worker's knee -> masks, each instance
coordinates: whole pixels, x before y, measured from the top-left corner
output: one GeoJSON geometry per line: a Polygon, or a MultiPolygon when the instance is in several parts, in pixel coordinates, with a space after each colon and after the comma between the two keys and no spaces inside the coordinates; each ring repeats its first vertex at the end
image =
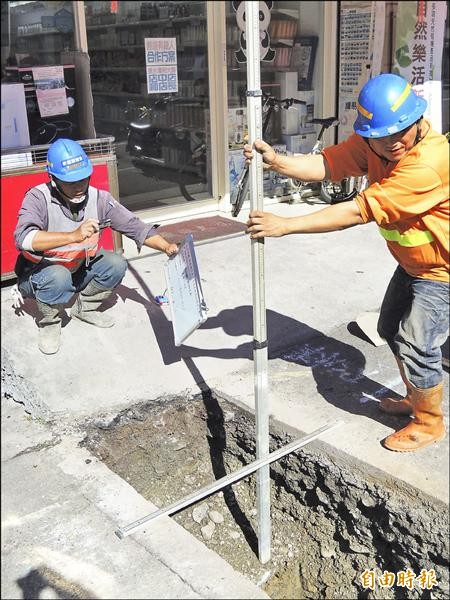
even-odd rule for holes
{"type": "Polygon", "coordinates": [[[50,305],[67,303],[71,298],[75,290],[73,285],[71,272],[65,267],[61,265],[51,265],[41,269],[32,275],[30,281],[32,294],[40,301],[50,305]]]}
{"type": "Polygon", "coordinates": [[[32,276],[32,280],[36,290],[46,290],[52,288],[56,288],[60,290],[70,290],[72,287],[72,279],[71,272],[66,267],[59,265],[52,265],[42,269],[32,276]]]}
{"type": "Polygon", "coordinates": [[[106,251],[101,251],[98,255],[98,260],[94,260],[92,264],[92,271],[94,274],[94,279],[98,284],[107,289],[112,289],[121,283],[127,269],[127,261],[120,255],[114,252],[106,251]]]}

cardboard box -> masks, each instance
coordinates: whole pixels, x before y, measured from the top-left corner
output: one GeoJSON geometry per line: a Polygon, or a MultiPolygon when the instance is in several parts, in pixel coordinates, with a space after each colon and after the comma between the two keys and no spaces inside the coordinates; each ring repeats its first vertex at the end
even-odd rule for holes
{"type": "Polygon", "coordinates": [[[282,135],[283,142],[287,145],[286,146],[287,151],[293,154],[306,154],[310,153],[315,143],[317,137],[315,132],[311,133],[307,133],[292,135],[282,135]]]}
{"type": "Polygon", "coordinates": [[[295,108],[281,111],[281,134],[290,135],[297,133],[307,133],[314,130],[314,126],[311,121],[314,117],[314,90],[298,91],[298,74],[295,70],[291,72],[276,73],[276,79],[280,86],[280,98],[293,98],[306,102],[306,105],[295,105],[295,108]]]}
{"type": "Polygon", "coordinates": [[[315,127],[311,120],[314,118],[314,93],[313,89],[308,91],[298,91],[295,96],[298,100],[302,100],[306,102],[306,105],[299,105],[299,122],[298,133],[308,133],[314,130],[315,127]]]}
{"type": "Polygon", "coordinates": [[[269,171],[268,171],[264,173],[263,178],[263,192],[264,196],[271,196],[272,194],[272,179],[269,171]]]}
{"type": "Polygon", "coordinates": [[[290,135],[297,134],[299,130],[299,118],[300,113],[297,107],[291,107],[287,110],[283,109],[281,111],[281,135],[290,135]]]}
{"type": "MultiPolygon", "coordinates": [[[[284,194],[285,189],[288,179],[287,177],[278,173],[274,171],[270,171],[271,194],[281,196],[284,194]]],[[[288,154],[288,150],[285,144],[273,144],[273,148],[277,154],[286,155],[288,154]]]]}
{"type": "Polygon", "coordinates": [[[298,71],[289,71],[287,72],[282,72],[276,73],[276,80],[280,87],[280,98],[286,98],[295,97],[298,92],[298,71]]]}
{"type": "Polygon", "coordinates": [[[246,107],[241,107],[237,108],[228,108],[228,143],[230,148],[236,148],[237,146],[241,147],[243,145],[245,136],[248,132],[247,119],[246,115],[247,111],[246,107]]]}

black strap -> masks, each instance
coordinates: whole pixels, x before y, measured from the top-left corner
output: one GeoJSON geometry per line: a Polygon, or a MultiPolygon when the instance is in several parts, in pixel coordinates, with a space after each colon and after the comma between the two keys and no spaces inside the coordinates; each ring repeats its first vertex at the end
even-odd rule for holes
{"type": "Polygon", "coordinates": [[[266,348],[268,345],[267,340],[260,342],[254,339],[253,342],[253,349],[256,350],[266,348]]]}
{"type": "Polygon", "coordinates": [[[335,204],[351,200],[357,196],[359,192],[355,189],[354,189],[349,193],[345,194],[347,193],[342,192],[334,194],[333,194],[331,202],[331,204],[335,204]]]}

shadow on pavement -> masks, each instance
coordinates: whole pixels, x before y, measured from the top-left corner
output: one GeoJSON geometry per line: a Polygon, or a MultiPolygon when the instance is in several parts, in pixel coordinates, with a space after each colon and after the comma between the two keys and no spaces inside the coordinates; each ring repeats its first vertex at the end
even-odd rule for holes
{"type": "MultiPolygon", "coordinates": [[[[286,361],[310,368],[319,393],[327,402],[349,413],[366,416],[386,425],[391,426],[402,423],[404,419],[381,413],[378,408],[376,400],[388,394],[398,397],[396,393],[364,375],[366,360],[364,354],[353,346],[329,336],[301,322],[267,308],[267,330],[269,359],[279,358],[286,361]]],[[[212,348],[204,349],[182,344],[179,348],[174,345],[172,324],[167,318],[162,308],[155,302],[153,293],[139,274],[130,265],[130,269],[147,297],[134,289],[121,285],[115,291],[124,301],[127,299],[138,302],[145,307],[156,337],[164,364],[200,357],[214,357],[220,359],[253,359],[253,339],[243,343],[234,348],[212,348]]],[[[198,328],[201,330],[220,329],[229,336],[253,336],[253,308],[250,304],[223,310],[216,316],[210,316],[206,322],[198,328]]]]}
{"type": "MultiPolygon", "coordinates": [[[[364,354],[354,346],[329,336],[291,317],[283,315],[270,309],[266,310],[269,360],[276,358],[310,368],[319,393],[329,403],[352,414],[361,415],[371,418],[385,425],[391,426],[404,421],[390,415],[385,415],[378,410],[376,399],[393,392],[375,381],[364,375],[366,360],[364,354]]],[[[111,306],[120,298],[123,302],[130,301],[136,302],[144,306],[156,338],[164,365],[198,357],[213,357],[224,360],[231,359],[253,359],[253,308],[250,304],[223,310],[215,316],[211,316],[199,329],[204,330],[217,329],[232,337],[248,336],[250,340],[232,348],[221,347],[204,349],[187,345],[175,346],[172,325],[163,308],[157,303],[151,290],[137,271],[130,264],[129,269],[143,291],[120,284],[105,304],[111,306]]],[[[22,312],[36,317],[36,310],[34,300],[26,299],[22,312]]],[[[294,395],[298,390],[292,389],[294,395]]],[[[298,389],[299,397],[302,390],[298,389]]]]}
{"type": "MultiPolygon", "coordinates": [[[[366,360],[364,354],[354,346],[326,335],[297,320],[268,309],[267,314],[267,329],[269,348],[269,360],[277,358],[306,367],[311,369],[319,394],[329,403],[352,414],[361,415],[371,418],[385,425],[390,425],[401,422],[398,418],[380,412],[375,401],[388,394],[398,397],[393,391],[364,375],[366,360]]],[[[199,329],[221,328],[227,334],[231,336],[253,335],[252,306],[240,306],[233,309],[222,310],[217,316],[209,318],[199,329]]],[[[237,358],[245,358],[252,360],[253,342],[249,341],[233,349],[203,349],[182,345],[183,356],[197,357],[204,356],[226,359],[237,358]]]]}
{"type": "Polygon", "coordinates": [[[17,584],[21,590],[23,600],[37,600],[42,597],[47,599],[48,589],[52,590],[57,598],[66,599],[71,599],[88,598],[94,600],[99,597],[77,583],[64,578],[61,574],[46,566],[41,566],[36,569],[32,569],[27,575],[17,580],[17,584]]]}

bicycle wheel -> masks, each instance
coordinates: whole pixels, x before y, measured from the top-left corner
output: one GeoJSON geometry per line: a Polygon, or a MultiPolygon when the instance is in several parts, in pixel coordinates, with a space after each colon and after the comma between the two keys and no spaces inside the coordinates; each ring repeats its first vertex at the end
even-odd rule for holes
{"type": "Polygon", "coordinates": [[[343,197],[347,193],[342,182],[334,182],[327,180],[321,181],[320,196],[326,203],[331,204],[335,203],[338,199],[343,197]]]}
{"type": "Polygon", "coordinates": [[[195,201],[201,199],[203,195],[207,192],[207,183],[206,164],[197,161],[195,164],[189,164],[185,165],[177,172],[175,180],[177,181],[182,195],[188,201],[195,201]]]}
{"type": "Polygon", "coordinates": [[[305,182],[302,181],[294,178],[289,178],[288,181],[289,189],[293,192],[300,192],[303,187],[305,186],[305,182]]]}
{"type": "Polygon", "coordinates": [[[232,216],[237,217],[241,209],[244,202],[247,198],[249,190],[249,168],[246,166],[239,179],[233,192],[231,197],[232,211],[232,216]]]}
{"type": "Polygon", "coordinates": [[[295,196],[291,197],[290,203],[293,203],[320,195],[320,184],[317,182],[306,182],[292,178],[288,178],[288,186],[290,195],[295,194],[295,196]]]}
{"type": "Polygon", "coordinates": [[[194,201],[200,199],[200,196],[207,191],[207,177],[206,173],[207,169],[206,160],[206,146],[203,142],[194,151],[188,162],[179,169],[177,176],[180,190],[184,198],[188,201],[194,201]]]}
{"type": "Polygon", "coordinates": [[[321,195],[324,200],[330,204],[335,204],[352,200],[356,197],[361,190],[358,188],[359,182],[357,181],[359,178],[351,177],[344,179],[340,182],[332,182],[326,181],[322,182],[321,191],[321,195]]]}
{"type": "Polygon", "coordinates": [[[195,201],[201,199],[199,196],[205,193],[206,189],[206,180],[200,180],[196,179],[189,183],[185,181],[179,183],[180,191],[185,200],[190,201],[195,201]]]}

